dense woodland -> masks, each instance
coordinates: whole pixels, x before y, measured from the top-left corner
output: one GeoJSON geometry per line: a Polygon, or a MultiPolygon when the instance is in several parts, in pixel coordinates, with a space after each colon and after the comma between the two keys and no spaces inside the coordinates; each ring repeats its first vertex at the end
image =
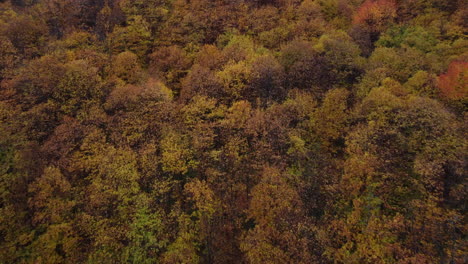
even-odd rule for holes
{"type": "Polygon", "coordinates": [[[372,263],[466,263],[468,259],[467,187],[468,25],[468,2],[464,0],[91,0],[2,0],[0,10],[0,263],[279,263],[372,263]]]}

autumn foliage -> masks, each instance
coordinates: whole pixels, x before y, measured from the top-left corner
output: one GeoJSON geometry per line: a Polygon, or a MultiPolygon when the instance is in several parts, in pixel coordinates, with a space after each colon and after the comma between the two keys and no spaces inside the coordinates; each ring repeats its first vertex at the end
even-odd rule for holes
{"type": "Polygon", "coordinates": [[[462,61],[453,61],[449,66],[447,72],[439,76],[438,81],[438,86],[441,94],[448,99],[453,100],[466,100],[468,96],[468,62],[462,61]]]}
{"type": "Polygon", "coordinates": [[[396,15],[397,8],[395,0],[366,0],[356,11],[353,18],[353,23],[360,25],[363,25],[369,28],[373,31],[381,31],[392,22],[396,15]]]}
{"type": "Polygon", "coordinates": [[[333,264],[450,264],[467,263],[467,106],[468,46],[464,1],[432,0],[27,0],[0,0],[0,264],[114,264],[118,263],[165,264],[333,264]]]}

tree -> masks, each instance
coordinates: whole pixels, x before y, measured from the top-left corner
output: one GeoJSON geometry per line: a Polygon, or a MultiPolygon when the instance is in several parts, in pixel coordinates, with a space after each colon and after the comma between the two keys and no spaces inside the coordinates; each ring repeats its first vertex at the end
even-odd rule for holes
{"type": "Polygon", "coordinates": [[[330,87],[335,81],[334,76],[330,74],[331,70],[330,64],[324,56],[313,49],[309,42],[292,42],[283,49],[280,61],[285,68],[286,72],[286,78],[289,88],[294,88],[305,89],[313,92],[313,93],[317,98],[321,97],[325,89],[330,87]]]}
{"type": "Polygon", "coordinates": [[[342,146],[346,132],[348,115],[347,110],[349,92],[344,89],[334,89],[327,92],[320,108],[312,115],[313,117],[311,126],[319,138],[320,138],[324,148],[333,153],[339,152],[342,148],[342,146]]]}
{"type": "Polygon", "coordinates": [[[163,263],[171,264],[172,263],[200,263],[200,257],[198,254],[199,250],[199,246],[197,242],[197,228],[190,219],[188,215],[181,215],[178,220],[179,224],[179,230],[175,241],[168,246],[167,251],[163,255],[161,261],[163,263]]]}
{"type": "Polygon", "coordinates": [[[380,47],[375,49],[370,57],[366,68],[370,71],[383,71],[385,77],[390,77],[400,82],[405,82],[414,74],[418,71],[426,69],[428,63],[426,58],[422,52],[412,48],[400,48],[400,49],[380,47]]]}
{"type": "Polygon", "coordinates": [[[107,38],[110,51],[114,54],[118,54],[127,50],[132,52],[136,54],[141,61],[147,55],[150,50],[151,39],[151,35],[149,26],[147,22],[143,17],[139,16],[132,16],[127,19],[127,26],[116,26],[112,32],[107,38]]]}
{"type": "Polygon", "coordinates": [[[55,57],[46,55],[40,58],[30,61],[23,69],[18,71],[16,75],[12,80],[11,86],[19,93],[21,94],[26,102],[31,104],[31,106],[46,102],[52,95],[57,88],[61,79],[64,75],[66,70],[63,64],[55,57]]]}
{"type": "Polygon", "coordinates": [[[197,56],[195,60],[195,65],[199,65],[203,67],[205,67],[211,70],[219,70],[221,66],[225,63],[226,58],[223,56],[222,51],[217,48],[216,46],[212,45],[203,45],[197,55],[197,56]]]}
{"type": "Polygon", "coordinates": [[[182,88],[180,96],[181,100],[187,101],[197,95],[214,97],[215,98],[223,98],[225,95],[223,88],[219,80],[216,76],[214,72],[205,67],[196,64],[192,66],[192,67],[187,75],[182,82],[182,88]]]}
{"type": "Polygon", "coordinates": [[[396,15],[397,6],[394,0],[367,0],[357,9],[353,19],[353,23],[364,26],[368,28],[373,32],[378,33],[383,31],[388,25],[392,23],[396,15]]]}
{"type": "Polygon", "coordinates": [[[14,74],[13,73],[13,67],[16,63],[18,60],[18,56],[17,51],[16,49],[8,38],[4,37],[0,37],[0,80],[4,79],[6,76],[14,74]]]}
{"type": "Polygon", "coordinates": [[[263,32],[271,30],[277,26],[278,26],[280,17],[278,8],[276,8],[270,5],[266,5],[257,9],[247,21],[249,28],[254,34],[259,34],[263,32]]]}
{"type": "Polygon", "coordinates": [[[73,0],[0,0],[0,263],[320,263],[465,263],[467,254],[466,231],[466,133],[467,15],[466,0],[73,0]]]}
{"type": "Polygon", "coordinates": [[[102,94],[100,87],[101,83],[101,79],[97,72],[97,69],[93,67],[89,67],[89,64],[85,61],[79,60],[77,61],[73,61],[64,65],[65,69],[64,74],[54,90],[51,97],[59,104],[62,112],[66,114],[73,115],[82,108],[85,107],[91,103],[100,101],[102,94]]]}
{"type": "Polygon", "coordinates": [[[43,22],[39,20],[35,20],[31,17],[27,16],[19,16],[14,18],[7,26],[4,30],[6,35],[9,39],[15,48],[26,58],[32,58],[37,56],[41,54],[42,50],[46,41],[47,33],[47,27],[43,22]]]}
{"type": "Polygon", "coordinates": [[[189,148],[189,144],[187,136],[182,134],[175,130],[168,130],[165,134],[162,140],[161,145],[162,155],[161,159],[162,167],[163,171],[171,173],[177,175],[181,174],[185,174],[192,168],[196,167],[197,163],[193,158],[193,154],[191,149],[189,148]]]}
{"type": "Polygon", "coordinates": [[[267,105],[271,102],[276,101],[281,101],[285,96],[284,84],[285,76],[283,68],[273,56],[263,56],[258,58],[252,63],[251,76],[249,86],[247,89],[245,98],[248,98],[255,103],[255,98],[260,98],[262,102],[262,105],[267,105]]]}
{"type": "Polygon", "coordinates": [[[411,47],[421,51],[425,53],[431,52],[438,43],[438,40],[428,31],[421,27],[413,27],[403,26],[401,27],[393,27],[389,29],[383,34],[380,37],[376,44],[377,46],[388,47],[411,47]]]}
{"type": "Polygon", "coordinates": [[[180,82],[186,75],[189,68],[191,64],[191,61],[184,50],[177,46],[171,46],[167,47],[162,47],[155,49],[153,53],[149,55],[150,59],[150,69],[161,77],[165,82],[174,92],[177,96],[179,94],[181,89],[180,82]]]}
{"type": "Polygon", "coordinates": [[[463,101],[467,99],[468,93],[467,85],[468,81],[468,63],[461,61],[453,61],[448,68],[447,73],[440,75],[438,79],[438,86],[442,96],[450,100],[459,100],[463,101]]]}
{"type": "Polygon", "coordinates": [[[198,240],[203,251],[203,259],[207,262],[213,262],[217,254],[216,250],[220,250],[215,247],[214,239],[216,235],[214,231],[217,226],[217,219],[219,218],[218,214],[222,212],[220,206],[220,202],[205,181],[194,180],[185,185],[185,191],[191,195],[191,199],[194,203],[195,210],[192,214],[192,217],[195,217],[198,228],[198,240]]]}
{"type": "Polygon", "coordinates": [[[33,256],[34,261],[45,261],[53,263],[61,263],[67,259],[72,259],[79,260],[80,256],[76,253],[79,249],[79,242],[80,238],[77,233],[73,230],[72,219],[73,217],[72,212],[76,204],[72,199],[72,187],[68,180],[63,176],[59,169],[52,167],[47,167],[42,176],[29,186],[29,192],[33,195],[29,200],[29,204],[34,214],[32,220],[32,224],[39,229],[43,229],[43,232],[36,234],[37,238],[32,242],[33,256]]]}
{"type": "Polygon", "coordinates": [[[169,243],[169,239],[170,234],[168,234],[164,220],[166,216],[161,212],[157,210],[151,210],[148,206],[146,197],[142,196],[142,203],[138,205],[139,207],[136,213],[133,221],[129,226],[128,236],[129,244],[124,248],[123,258],[130,263],[142,263],[146,264],[158,262],[163,251],[165,251],[169,243]]]}
{"type": "MultiPolygon", "coordinates": [[[[448,221],[457,222],[459,212],[448,210],[442,194],[457,185],[458,179],[457,167],[459,163],[457,144],[453,144],[457,135],[451,114],[442,108],[440,104],[430,99],[405,95],[397,83],[386,80],[382,87],[373,89],[356,110],[365,116],[363,123],[358,124],[348,136],[346,142],[349,157],[346,161],[341,186],[342,190],[341,197],[337,203],[339,209],[332,214],[344,214],[337,219],[347,219],[334,221],[330,227],[333,241],[339,241],[339,247],[336,251],[328,249],[329,253],[341,261],[365,263],[372,262],[410,261],[420,258],[426,261],[441,261],[449,255],[459,257],[454,251],[442,250],[450,240],[449,236],[440,234],[428,239],[417,230],[427,228],[438,234],[436,225],[448,225],[448,221]],[[428,224],[420,227],[414,220],[420,217],[426,218],[428,224]],[[413,244],[418,241],[428,241],[420,245],[413,244]],[[418,207],[422,202],[427,206],[423,209],[418,207]],[[437,127],[429,120],[438,120],[437,127]],[[443,203],[436,206],[435,201],[443,203]],[[443,166],[450,169],[444,171],[443,166]],[[431,216],[425,214],[432,211],[431,216]],[[445,180],[449,178],[455,182],[445,180]],[[421,257],[420,252],[425,252],[421,257]],[[446,178],[447,173],[451,175],[446,178]]],[[[452,230],[450,235],[455,248],[459,246],[458,242],[459,234],[452,230]]]]}
{"type": "Polygon", "coordinates": [[[136,214],[140,191],[139,180],[141,176],[137,169],[137,162],[135,153],[127,148],[118,148],[105,144],[105,135],[97,128],[91,128],[82,142],[79,149],[74,156],[73,163],[69,169],[78,175],[82,175],[80,193],[80,211],[75,218],[76,229],[87,241],[86,245],[87,249],[86,261],[93,263],[109,263],[120,261],[125,258],[125,247],[129,242],[129,237],[132,233],[128,232],[136,214]]]}
{"type": "Polygon", "coordinates": [[[315,47],[324,57],[325,61],[326,61],[331,72],[330,75],[336,83],[343,85],[347,84],[354,83],[361,73],[364,62],[363,58],[360,56],[361,52],[359,48],[345,32],[338,32],[329,34],[325,34],[321,36],[318,43],[315,47]]]}
{"type": "Polygon", "coordinates": [[[287,182],[286,175],[281,173],[277,168],[264,168],[264,171],[260,183],[254,187],[248,213],[249,218],[253,221],[253,227],[246,232],[241,243],[241,249],[245,252],[247,260],[251,263],[309,263],[311,260],[308,250],[308,241],[306,235],[306,223],[302,211],[302,205],[298,195],[295,191],[287,182]]]}
{"type": "Polygon", "coordinates": [[[137,55],[129,51],[127,51],[118,54],[115,58],[112,66],[112,72],[118,77],[128,83],[132,84],[136,84],[142,81],[143,74],[138,59],[137,55]]]}
{"type": "Polygon", "coordinates": [[[417,95],[424,97],[431,97],[431,98],[435,97],[437,93],[436,80],[436,76],[425,71],[418,71],[409,79],[408,80],[404,85],[409,91],[417,95]]]}
{"type": "Polygon", "coordinates": [[[158,33],[161,26],[168,18],[170,2],[165,0],[153,0],[147,1],[139,0],[135,1],[123,0],[119,4],[123,11],[127,16],[134,16],[139,15],[143,17],[148,23],[151,30],[152,34],[158,33]]]}
{"type": "Polygon", "coordinates": [[[223,93],[227,94],[227,101],[236,100],[241,99],[246,92],[251,76],[251,72],[250,65],[245,61],[236,62],[238,63],[233,62],[226,64],[222,70],[216,73],[216,76],[219,80],[223,88],[223,93]]]}

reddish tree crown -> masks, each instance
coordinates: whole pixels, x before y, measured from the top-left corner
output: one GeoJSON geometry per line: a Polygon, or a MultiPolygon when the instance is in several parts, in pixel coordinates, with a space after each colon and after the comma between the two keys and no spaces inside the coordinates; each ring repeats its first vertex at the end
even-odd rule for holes
{"type": "Polygon", "coordinates": [[[468,85],[467,87],[468,79],[468,62],[462,61],[453,61],[448,68],[447,73],[440,75],[438,79],[438,86],[441,93],[446,98],[454,100],[463,99],[468,96],[468,85]]]}
{"type": "Polygon", "coordinates": [[[360,24],[368,26],[371,30],[375,31],[379,31],[383,30],[383,27],[393,20],[396,16],[396,2],[393,0],[366,0],[355,12],[353,20],[354,24],[360,24]]]}

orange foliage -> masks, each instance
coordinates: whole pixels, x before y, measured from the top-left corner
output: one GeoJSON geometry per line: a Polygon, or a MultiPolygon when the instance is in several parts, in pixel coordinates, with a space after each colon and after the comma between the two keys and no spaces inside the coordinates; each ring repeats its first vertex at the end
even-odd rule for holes
{"type": "Polygon", "coordinates": [[[356,10],[353,20],[354,24],[360,24],[367,25],[371,30],[376,31],[382,31],[387,24],[393,20],[396,16],[396,4],[394,0],[367,0],[356,10]]]}
{"type": "Polygon", "coordinates": [[[460,61],[453,61],[448,68],[447,73],[440,75],[438,79],[438,86],[440,91],[443,96],[449,99],[456,100],[460,99],[464,99],[468,97],[468,62],[460,61]]]}

